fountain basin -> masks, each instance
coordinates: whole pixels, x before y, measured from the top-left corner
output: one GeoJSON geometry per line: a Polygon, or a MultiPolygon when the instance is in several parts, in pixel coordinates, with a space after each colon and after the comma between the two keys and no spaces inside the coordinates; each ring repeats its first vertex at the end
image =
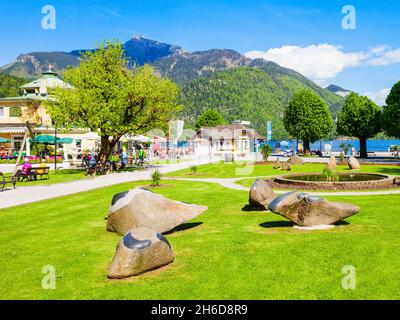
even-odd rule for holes
{"type": "Polygon", "coordinates": [[[393,188],[397,186],[394,182],[394,179],[386,175],[366,173],[337,173],[338,179],[334,181],[326,181],[326,178],[320,173],[300,173],[296,174],[289,174],[277,177],[272,181],[273,187],[294,189],[317,190],[360,190],[393,188]]]}

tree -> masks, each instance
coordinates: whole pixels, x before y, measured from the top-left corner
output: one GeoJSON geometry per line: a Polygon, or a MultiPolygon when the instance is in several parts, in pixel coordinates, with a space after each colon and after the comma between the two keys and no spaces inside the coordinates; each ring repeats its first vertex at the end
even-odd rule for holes
{"type": "Polygon", "coordinates": [[[382,121],[384,125],[384,130],[387,135],[396,137],[400,139],[400,80],[392,88],[386,100],[386,106],[383,107],[382,121]]]}
{"type": "Polygon", "coordinates": [[[198,118],[195,124],[195,129],[199,129],[202,127],[214,127],[218,125],[226,124],[226,121],[218,111],[214,109],[208,109],[198,118]]]}
{"type": "Polygon", "coordinates": [[[98,159],[102,162],[107,161],[114,147],[124,134],[142,134],[154,128],[166,129],[168,122],[180,109],[177,100],[179,93],[179,88],[168,79],[160,79],[153,75],[151,67],[147,65],[130,70],[121,43],[117,41],[113,42],[108,41],[101,44],[96,51],[83,54],[81,65],[65,72],[65,81],[74,88],[58,88],[54,90],[52,98],[46,101],[46,107],[56,126],[66,128],[87,128],[101,136],[101,149],[98,159]]]}
{"type": "Polygon", "coordinates": [[[360,155],[363,159],[367,157],[367,139],[373,137],[381,131],[381,108],[367,97],[359,95],[355,93],[351,93],[347,98],[341,111],[338,116],[337,127],[338,133],[342,135],[356,137],[360,140],[360,155]]]}
{"type": "Polygon", "coordinates": [[[266,144],[264,144],[261,148],[261,150],[260,151],[265,161],[266,160],[267,162],[268,158],[272,152],[272,147],[270,145],[266,144]]]}
{"type": "Polygon", "coordinates": [[[285,110],[284,115],[283,122],[286,129],[292,136],[303,141],[305,154],[310,154],[310,142],[314,142],[328,135],[333,126],[333,123],[331,115],[327,105],[322,99],[310,90],[299,90],[294,96],[285,110]]]}

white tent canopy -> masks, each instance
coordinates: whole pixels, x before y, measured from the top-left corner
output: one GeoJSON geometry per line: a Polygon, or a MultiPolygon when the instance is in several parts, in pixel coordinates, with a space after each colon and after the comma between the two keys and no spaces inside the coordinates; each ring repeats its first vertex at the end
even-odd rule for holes
{"type": "Polygon", "coordinates": [[[91,132],[81,135],[77,135],[76,137],[77,139],[88,140],[101,140],[101,138],[97,133],[93,132],[91,132]]]}

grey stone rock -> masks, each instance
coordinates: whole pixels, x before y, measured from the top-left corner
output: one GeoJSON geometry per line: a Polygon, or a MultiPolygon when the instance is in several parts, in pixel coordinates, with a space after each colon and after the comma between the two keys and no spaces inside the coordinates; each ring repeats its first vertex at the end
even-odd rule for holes
{"type": "Polygon", "coordinates": [[[143,273],[163,266],[173,262],[175,255],[173,250],[166,238],[152,229],[140,227],[130,230],[119,242],[112,262],[108,271],[108,277],[112,279],[119,279],[139,275],[143,273]]]}
{"type": "Polygon", "coordinates": [[[304,161],[297,155],[293,155],[295,156],[290,157],[288,161],[289,163],[293,165],[297,165],[304,164],[304,161]]]}
{"type": "Polygon", "coordinates": [[[361,209],[353,204],[332,202],[319,197],[311,196],[305,193],[295,192],[290,192],[280,196],[270,203],[269,210],[286,218],[298,225],[308,227],[312,226],[332,224],[353,215],[357,214],[361,209]]]}
{"type": "Polygon", "coordinates": [[[327,164],[327,168],[332,171],[336,171],[337,167],[336,158],[333,156],[331,156],[330,159],[327,164]]]}
{"type": "Polygon", "coordinates": [[[359,161],[354,157],[350,157],[350,159],[348,161],[349,168],[352,170],[356,170],[360,169],[361,166],[360,165],[359,161]]]}
{"type": "Polygon", "coordinates": [[[250,189],[249,196],[249,203],[252,208],[261,209],[267,209],[270,202],[276,198],[276,195],[266,182],[268,181],[261,179],[257,179],[253,184],[250,189]]]}
{"type": "Polygon", "coordinates": [[[169,231],[182,224],[195,218],[208,209],[206,206],[193,205],[171,200],[150,191],[138,188],[115,196],[107,217],[107,231],[114,232],[123,235],[131,229],[138,227],[145,227],[153,229],[160,233],[169,231]]]}

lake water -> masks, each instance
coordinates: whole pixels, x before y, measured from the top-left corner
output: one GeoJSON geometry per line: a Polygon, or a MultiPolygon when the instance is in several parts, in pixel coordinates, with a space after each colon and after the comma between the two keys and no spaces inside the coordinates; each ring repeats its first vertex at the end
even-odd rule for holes
{"type": "MultiPolygon", "coordinates": [[[[322,145],[322,150],[324,150],[324,144],[332,144],[332,151],[341,151],[340,145],[343,143],[349,144],[353,147],[358,151],[360,150],[359,140],[335,140],[331,141],[319,141],[311,144],[311,150],[319,150],[322,145]]],[[[400,140],[367,140],[367,148],[368,152],[387,152],[391,145],[396,145],[400,146],[400,140]]],[[[296,150],[296,141],[289,141],[289,146],[282,146],[281,149],[291,149],[296,150]]],[[[268,143],[274,148],[276,142],[272,141],[268,143]]]]}

